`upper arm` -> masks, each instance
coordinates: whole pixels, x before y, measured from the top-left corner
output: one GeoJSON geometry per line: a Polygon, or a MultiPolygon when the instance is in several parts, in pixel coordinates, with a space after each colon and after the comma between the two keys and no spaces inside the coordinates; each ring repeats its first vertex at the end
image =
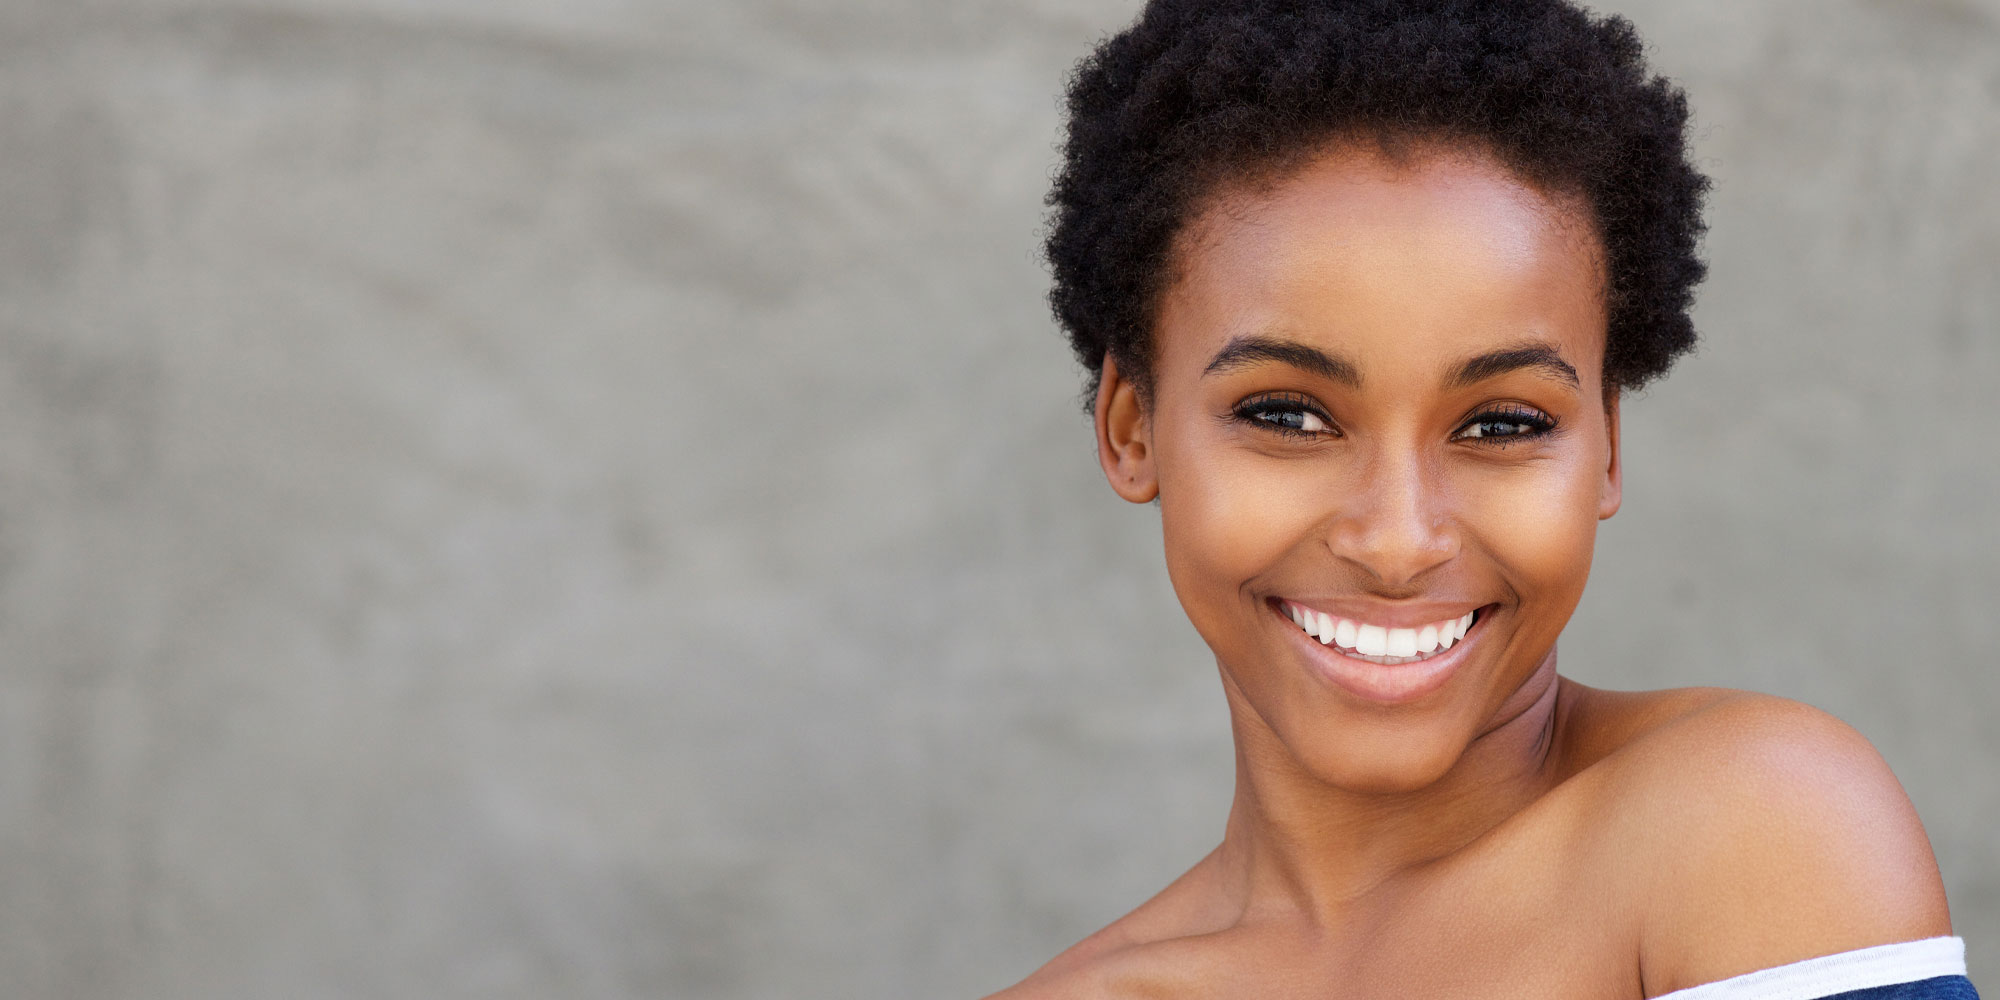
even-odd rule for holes
{"type": "Polygon", "coordinates": [[[1826,713],[1782,699],[1750,695],[1707,708],[1663,733],[1646,767],[1669,775],[1654,784],[1662,792],[1639,806],[1647,842],[1639,973],[1649,996],[1757,970],[1864,947],[1951,933],[1941,878],[1929,843],[1912,804],[1882,758],[1860,734],[1826,713]]]}

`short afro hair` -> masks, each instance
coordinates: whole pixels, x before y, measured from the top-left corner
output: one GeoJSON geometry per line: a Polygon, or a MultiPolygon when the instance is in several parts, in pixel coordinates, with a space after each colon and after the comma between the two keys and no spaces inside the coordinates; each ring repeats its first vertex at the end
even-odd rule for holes
{"type": "Polygon", "coordinates": [[[1151,386],[1151,332],[1158,297],[1171,281],[1173,241],[1208,197],[1233,183],[1279,175],[1339,140],[1373,140],[1389,152],[1415,141],[1477,147],[1544,192],[1579,197],[1589,208],[1607,260],[1606,392],[1636,388],[1665,372],[1696,340],[1688,311],[1706,268],[1698,253],[1707,180],[1688,159],[1686,94],[1663,77],[1649,76],[1635,28],[1621,16],[1596,17],[1567,0],[1150,0],[1133,26],[1101,43],[1071,74],[1067,92],[1068,129],[1061,168],[1047,201],[1051,209],[1045,251],[1054,276],[1049,301],[1089,376],[1084,399],[1094,400],[1107,354],[1147,400],[1151,386]]]}

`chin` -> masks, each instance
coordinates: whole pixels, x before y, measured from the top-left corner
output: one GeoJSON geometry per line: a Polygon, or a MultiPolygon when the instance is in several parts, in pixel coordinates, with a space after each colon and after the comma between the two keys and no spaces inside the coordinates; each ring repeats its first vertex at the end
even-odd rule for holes
{"type": "Polygon", "coordinates": [[[1419,792],[1441,780],[1460,759],[1470,742],[1470,735],[1452,728],[1373,725],[1358,721],[1340,726],[1340,732],[1314,732],[1292,739],[1281,733],[1279,737],[1301,769],[1323,783],[1355,794],[1390,795],[1419,792]]]}

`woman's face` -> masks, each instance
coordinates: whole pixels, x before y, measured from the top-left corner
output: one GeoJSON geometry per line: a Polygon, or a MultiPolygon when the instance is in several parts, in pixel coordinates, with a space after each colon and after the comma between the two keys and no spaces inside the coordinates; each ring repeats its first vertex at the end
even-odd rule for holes
{"type": "Polygon", "coordinates": [[[1440,779],[1472,742],[1553,680],[1553,645],[1584,589],[1598,521],[1615,513],[1620,497],[1615,406],[1601,389],[1606,323],[1600,246],[1579,207],[1532,189],[1485,156],[1422,155],[1399,167],[1368,150],[1344,149],[1327,154],[1272,186],[1220,198],[1188,227],[1178,244],[1176,277],[1157,310],[1152,397],[1145,409],[1111,366],[1098,405],[1100,451],[1113,486],[1135,502],[1159,497],[1169,575],[1191,621],[1217,655],[1243,740],[1285,750],[1312,775],[1354,791],[1411,791],[1440,779]],[[1477,613],[1461,639],[1455,625],[1477,613]]]}

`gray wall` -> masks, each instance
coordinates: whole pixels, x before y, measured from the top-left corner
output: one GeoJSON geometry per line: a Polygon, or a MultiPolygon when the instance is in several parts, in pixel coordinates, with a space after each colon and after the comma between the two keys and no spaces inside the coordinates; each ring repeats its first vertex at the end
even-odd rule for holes
{"type": "MultiPolygon", "coordinates": [[[[1165,584],[1153,509],[1118,502],[1096,472],[1073,367],[1044,310],[1035,246],[1065,67],[1137,9],[1131,0],[1002,3],[542,0],[8,0],[0,5],[0,975],[7,997],[964,997],[1003,985],[1162,885],[1214,842],[1228,794],[1229,748],[1213,666],[1165,584]]],[[[1995,385],[2000,379],[2000,0],[1622,0],[1698,107],[1701,156],[1717,180],[1700,354],[1626,411],[1628,503],[1603,532],[1598,574],[1563,647],[1572,675],[1606,686],[1736,685],[1806,699],[1851,720],[1889,756],[1929,825],[1977,975],[2000,990],[2000,672],[1995,385]]]]}

